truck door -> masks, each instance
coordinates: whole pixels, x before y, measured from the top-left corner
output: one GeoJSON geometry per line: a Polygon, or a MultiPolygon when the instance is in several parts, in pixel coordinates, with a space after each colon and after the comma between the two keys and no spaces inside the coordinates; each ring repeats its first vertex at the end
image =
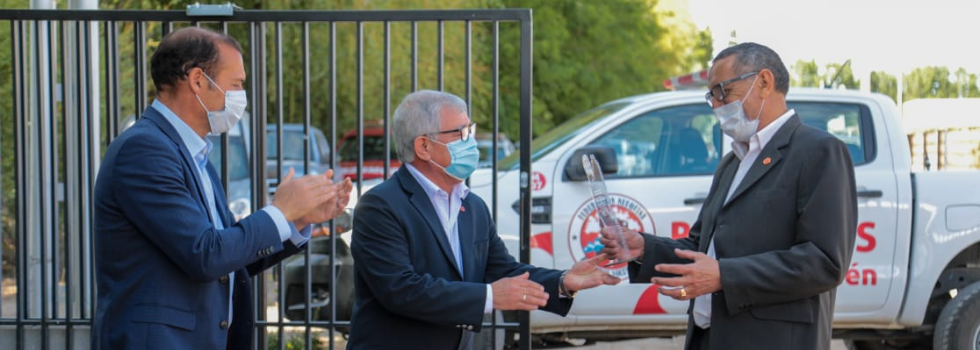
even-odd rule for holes
{"type": "MultiPolygon", "coordinates": [[[[722,140],[717,121],[708,105],[703,102],[639,111],[630,117],[617,119],[618,125],[597,131],[594,137],[566,151],[555,168],[561,173],[568,162],[580,162],[580,159],[571,159],[577,148],[594,145],[611,147],[615,152],[618,169],[617,173],[606,175],[606,183],[619,218],[631,228],[661,236],[677,238],[686,237],[690,227],[696,219],[721,155],[722,140]]],[[[572,181],[558,173],[553,178],[562,180],[556,181],[553,198],[553,214],[556,268],[568,268],[577,260],[595,255],[599,226],[587,181],[572,181]]],[[[623,283],[611,288],[597,288],[601,293],[584,292],[577,297],[572,311],[577,316],[600,315],[685,314],[687,303],[659,297],[652,285],[623,283]]]]}
{"type": "Polygon", "coordinates": [[[883,308],[888,298],[889,290],[896,276],[891,272],[895,253],[898,207],[893,203],[897,203],[897,181],[893,166],[887,157],[878,157],[879,151],[875,145],[874,128],[870,109],[866,105],[859,103],[827,102],[799,102],[789,101],[789,107],[794,109],[805,124],[829,132],[843,141],[849,150],[855,169],[859,213],[855,251],[844,280],[837,294],[836,309],[838,313],[870,312],[883,308]]]}

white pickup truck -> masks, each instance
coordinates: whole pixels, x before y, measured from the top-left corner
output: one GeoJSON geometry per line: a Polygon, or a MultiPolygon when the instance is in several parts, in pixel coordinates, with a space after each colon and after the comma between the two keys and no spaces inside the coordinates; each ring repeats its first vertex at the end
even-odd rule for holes
{"type": "MultiPolygon", "coordinates": [[[[908,141],[893,101],[881,95],[842,91],[792,89],[786,99],[804,123],[836,135],[848,145],[855,167],[859,206],[855,255],[837,294],[834,337],[846,339],[852,349],[892,349],[931,348],[935,344],[937,349],[980,349],[980,229],[980,172],[911,172],[908,141]]],[[[576,261],[595,254],[599,227],[580,160],[583,153],[595,153],[607,172],[606,182],[621,220],[634,229],[672,238],[685,237],[701,208],[719,159],[730,149],[730,139],[723,136],[702,91],[654,93],[617,100],[587,111],[534,140],[532,148],[532,229],[531,234],[532,264],[543,267],[568,268],[576,261]]],[[[542,312],[532,312],[532,332],[544,341],[558,341],[569,338],[596,340],[684,334],[688,303],[660,296],[651,284],[624,284],[579,292],[569,316],[564,318],[542,312]]],[[[517,154],[501,161],[497,175],[497,229],[513,255],[519,252],[518,190],[520,178],[517,154]]],[[[473,191],[490,203],[494,171],[482,168],[469,180],[473,191]]]]}

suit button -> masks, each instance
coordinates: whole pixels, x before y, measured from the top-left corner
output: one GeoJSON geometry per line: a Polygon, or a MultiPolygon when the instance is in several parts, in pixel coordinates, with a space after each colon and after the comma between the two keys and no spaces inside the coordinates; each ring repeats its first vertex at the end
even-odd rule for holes
{"type": "Polygon", "coordinates": [[[223,284],[225,284],[229,282],[229,277],[228,275],[224,275],[219,278],[219,282],[223,284]]]}
{"type": "Polygon", "coordinates": [[[473,328],[473,326],[472,325],[468,325],[467,328],[467,330],[472,330],[473,328]]]}
{"type": "Polygon", "coordinates": [[[229,323],[227,320],[223,320],[219,323],[219,327],[223,330],[227,330],[229,327],[229,323]]]}

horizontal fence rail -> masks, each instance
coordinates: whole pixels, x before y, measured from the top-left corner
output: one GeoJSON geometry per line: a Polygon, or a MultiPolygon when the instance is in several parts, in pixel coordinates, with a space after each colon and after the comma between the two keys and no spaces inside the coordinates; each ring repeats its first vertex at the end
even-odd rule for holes
{"type": "MultiPolygon", "coordinates": [[[[531,116],[531,10],[522,9],[369,11],[234,11],[231,16],[191,16],[187,11],[95,10],[5,10],[0,10],[0,268],[0,349],[88,349],[96,298],[93,252],[94,185],[102,155],[109,143],[141,117],[156,95],[149,73],[149,58],[164,35],[184,26],[203,26],[227,33],[242,43],[247,77],[248,116],[231,131],[216,138],[211,160],[219,172],[233,214],[241,218],[268,205],[288,166],[305,175],[333,170],[337,181],[344,175],[356,181],[355,196],[391,175],[397,166],[390,135],[392,110],[404,95],[420,89],[444,90],[463,97],[470,108],[470,117],[492,136],[492,151],[497,149],[502,113],[520,114],[520,158],[522,178],[530,174],[531,116]],[[501,111],[500,105],[506,100],[520,101],[518,111],[501,111]]],[[[255,277],[256,349],[345,348],[343,333],[349,331],[353,280],[348,246],[351,210],[345,215],[317,227],[318,234],[303,253],[255,277]]],[[[519,346],[529,349],[531,338],[527,312],[487,318],[484,334],[519,334],[519,346]]],[[[522,181],[520,259],[529,263],[530,187],[522,181]]],[[[503,337],[491,336],[477,348],[501,349],[503,337]]],[[[492,178],[493,198],[486,198],[497,218],[496,176],[492,178]]],[[[491,151],[494,172],[500,159],[491,151]]]]}

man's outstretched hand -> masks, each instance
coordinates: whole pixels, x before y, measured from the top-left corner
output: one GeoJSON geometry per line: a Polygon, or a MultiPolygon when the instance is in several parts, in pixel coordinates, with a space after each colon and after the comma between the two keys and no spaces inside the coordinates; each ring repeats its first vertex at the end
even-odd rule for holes
{"type": "Polygon", "coordinates": [[[564,286],[566,290],[573,292],[603,285],[614,285],[619,283],[620,279],[607,273],[598,267],[599,264],[609,259],[605,254],[599,254],[596,256],[576,263],[566,274],[564,280],[564,286]]]}

